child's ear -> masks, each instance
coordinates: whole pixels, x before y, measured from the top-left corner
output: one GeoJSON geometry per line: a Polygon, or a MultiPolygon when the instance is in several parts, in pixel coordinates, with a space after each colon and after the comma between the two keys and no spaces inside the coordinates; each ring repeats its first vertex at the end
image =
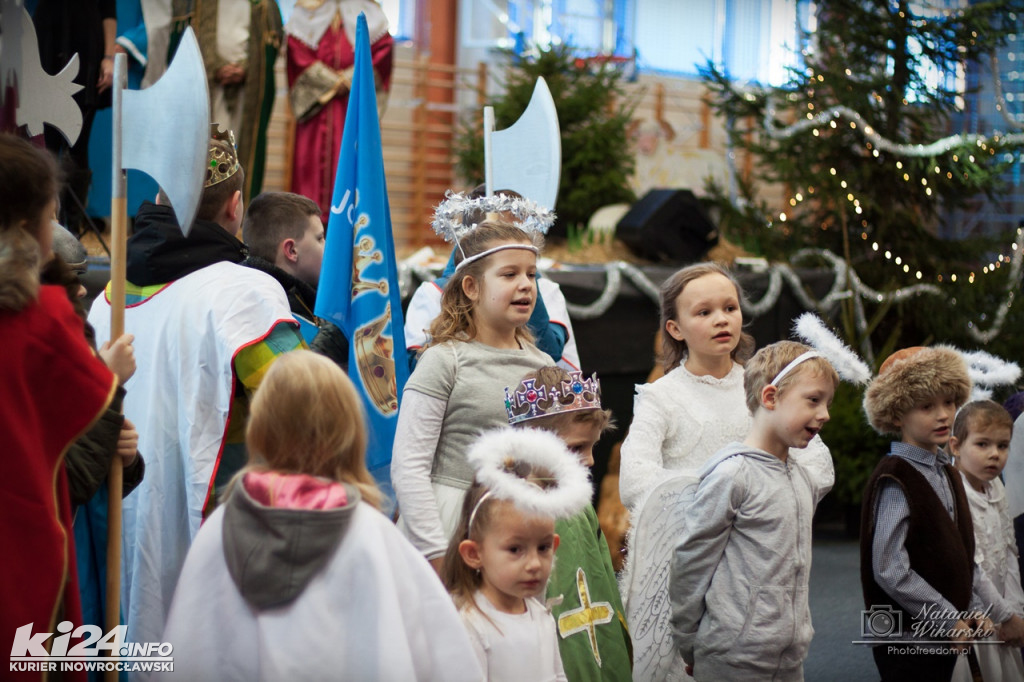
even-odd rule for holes
{"type": "Polygon", "coordinates": [[[476,278],[470,275],[466,275],[462,280],[461,284],[463,292],[471,301],[475,302],[479,295],[479,286],[476,278]]]}
{"type": "Polygon", "coordinates": [[[761,406],[772,411],[775,408],[778,397],[778,390],[775,385],[769,384],[762,388],[760,396],[760,400],[761,406]]]}
{"type": "Polygon", "coordinates": [[[683,333],[677,322],[671,319],[666,322],[665,331],[674,339],[678,341],[685,341],[683,333]]]}
{"type": "Polygon", "coordinates": [[[959,453],[960,443],[955,436],[950,436],[948,443],[949,451],[955,456],[959,457],[959,453]]]}
{"type": "Polygon", "coordinates": [[[227,214],[230,219],[234,220],[242,209],[242,193],[240,190],[236,190],[228,200],[226,206],[227,214]]]}
{"type": "Polygon", "coordinates": [[[467,539],[462,541],[459,545],[459,553],[466,565],[473,569],[479,569],[482,565],[482,559],[480,551],[480,547],[478,543],[472,540],[467,539]]]}
{"type": "Polygon", "coordinates": [[[554,534],[553,539],[553,541],[552,545],[553,549],[552,551],[557,551],[558,548],[560,544],[560,537],[558,534],[554,534]]]}

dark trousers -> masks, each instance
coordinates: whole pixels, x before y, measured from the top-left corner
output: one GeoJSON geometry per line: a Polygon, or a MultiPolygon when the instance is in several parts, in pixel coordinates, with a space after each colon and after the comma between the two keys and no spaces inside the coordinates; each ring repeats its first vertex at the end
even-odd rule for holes
{"type": "Polygon", "coordinates": [[[949,652],[948,644],[894,644],[873,646],[872,651],[882,682],[948,682],[951,678],[957,659],[957,654],[949,652]]]}

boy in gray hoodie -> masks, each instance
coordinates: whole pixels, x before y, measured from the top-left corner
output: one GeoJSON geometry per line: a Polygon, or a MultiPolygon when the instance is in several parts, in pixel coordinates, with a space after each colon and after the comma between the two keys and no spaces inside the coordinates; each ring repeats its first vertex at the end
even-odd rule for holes
{"type": "Polygon", "coordinates": [[[804,448],[830,418],[828,412],[839,378],[829,361],[799,342],[782,341],[761,349],[745,366],[744,379],[746,402],[753,415],[753,425],[744,442],[727,445],[704,466],[694,491],[692,510],[673,555],[669,588],[674,638],[689,672],[696,680],[729,680],[750,679],[803,680],[802,667],[813,633],[808,602],[812,518],[817,503],[829,490],[788,454],[791,448],[804,448]]]}

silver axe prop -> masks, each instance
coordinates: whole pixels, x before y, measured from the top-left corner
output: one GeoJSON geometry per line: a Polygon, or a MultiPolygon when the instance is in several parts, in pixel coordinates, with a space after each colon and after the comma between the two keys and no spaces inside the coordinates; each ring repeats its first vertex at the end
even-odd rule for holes
{"type": "Polygon", "coordinates": [[[58,74],[51,76],[42,69],[37,36],[32,19],[21,0],[1,0],[0,5],[0,105],[9,94],[16,98],[14,127],[26,126],[29,136],[38,136],[44,133],[44,123],[48,123],[61,133],[70,146],[76,142],[83,125],[82,112],[72,96],[84,87],[73,82],[79,71],[79,59],[76,53],[58,74]]]}
{"type": "MultiPolygon", "coordinates": [[[[113,172],[111,214],[111,339],[116,341],[124,332],[126,262],[126,169],[140,170],[153,178],[168,197],[182,231],[187,236],[197,211],[204,184],[210,130],[209,98],[204,64],[193,30],[189,27],[183,35],[171,64],[159,80],[144,90],[126,91],[127,64],[124,53],[115,56],[113,94],[113,172]]],[[[122,469],[120,463],[112,462],[109,479],[106,631],[118,625],[119,615],[122,469]]]]}
{"type": "Polygon", "coordinates": [[[543,77],[539,77],[527,108],[516,122],[502,131],[495,131],[494,107],[484,107],[485,188],[487,196],[491,196],[496,188],[512,190],[548,209],[554,209],[560,180],[561,148],[560,130],[556,108],[549,89],[543,77]]]}

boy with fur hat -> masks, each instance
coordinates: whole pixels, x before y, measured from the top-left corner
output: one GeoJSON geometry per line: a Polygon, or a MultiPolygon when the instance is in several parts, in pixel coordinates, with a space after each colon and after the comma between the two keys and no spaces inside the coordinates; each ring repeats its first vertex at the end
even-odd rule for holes
{"type": "Polygon", "coordinates": [[[870,610],[863,627],[865,636],[878,638],[882,643],[873,647],[873,657],[883,680],[950,680],[960,648],[952,644],[992,635],[992,621],[1003,624],[1000,637],[1013,640],[1021,635],[993,585],[974,561],[974,537],[970,510],[963,485],[942,448],[949,439],[956,409],[968,399],[971,387],[966,365],[958,351],[943,347],[917,347],[899,350],[886,360],[865,392],[864,409],[871,426],[878,432],[900,434],[869,480],[862,500],[861,575],[866,607],[870,610]],[[884,637],[902,642],[896,646],[884,645],[884,637]],[[888,613],[885,619],[873,618],[872,613],[888,613]],[[905,644],[907,639],[921,640],[921,644],[905,644]]]}

